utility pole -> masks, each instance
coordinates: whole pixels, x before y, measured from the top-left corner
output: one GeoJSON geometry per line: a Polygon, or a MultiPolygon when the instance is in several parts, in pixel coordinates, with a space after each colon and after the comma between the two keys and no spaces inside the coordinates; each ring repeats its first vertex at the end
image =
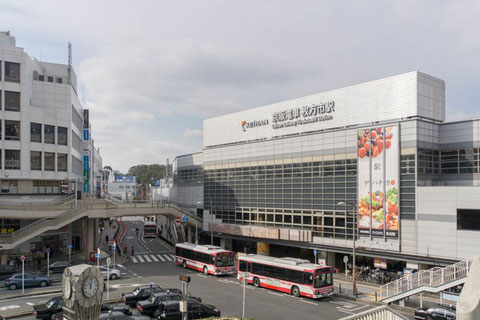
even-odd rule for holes
{"type": "MultiPolygon", "coordinates": [[[[356,212],[354,212],[353,217],[353,230],[352,261],[352,286],[353,294],[356,298],[357,297],[356,284],[356,248],[357,224],[356,220],[357,216],[356,212]]],[[[338,202],[337,205],[348,205],[344,202],[338,202]]],[[[355,207],[355,204],[351,206],[355,207]]]]}
{"type": "Polygon", "coordinates": [[[191,277],[186,275],[179,275],[179,279],[182,283],[182,300],[180,303],[180,310],[182,313],[182,319],[184,320],[188,320],[188,285],[191,281],[191,277]]]}

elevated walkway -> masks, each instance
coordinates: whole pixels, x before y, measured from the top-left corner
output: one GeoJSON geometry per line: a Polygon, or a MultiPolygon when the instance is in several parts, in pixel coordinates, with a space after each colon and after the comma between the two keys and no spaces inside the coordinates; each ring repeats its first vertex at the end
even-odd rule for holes
{"type": "Polygon", "coordinates": [[[185,213],[189,218],[189,225],[199,228],[203,227],[202,218],[195,215],[193,211],[168,202],[162,202],[140,201],[125,203],[104,199],[89,198],[77,201],[76,208],[74,198],[65,198],[61,202],[54,204],[49,202],[42,205],[37,203],[28,206],[20,204],[16,207],[11,204],[5,205],[0,204],[0,217],[15,217],[20,209],[22,211],[21,216],[26,219],[39,219],[34,222],[18,230],[11,234],[0,235],[0,250],[11,250],[22,243],[51,230],[56,230],[77,220],[84,217],[93,218],[107,218],[127,216],[152,215],[165,215],[173,217],[180,217],[185,213]]]}
{"type": "Polygon", "coordinates": [[[388,303],[394,302],[419,293],[426,292],[437,293],[452,287],[465,283],[472,263],[472,259],[468,259],[443,268],[437,267],[427,270],[420,271],[411,275],[407,275],[399,279],[381,286],[379,299],[381,302],[388,303]]]}
{"type": "Polygon", "coordinates": [[[386,306],[380,306],[375,308],[371,309],[349,316],[339,319],[342,320],[397,320],[405,320],[409,319],[409,318],[390,308],[386,306]]]}

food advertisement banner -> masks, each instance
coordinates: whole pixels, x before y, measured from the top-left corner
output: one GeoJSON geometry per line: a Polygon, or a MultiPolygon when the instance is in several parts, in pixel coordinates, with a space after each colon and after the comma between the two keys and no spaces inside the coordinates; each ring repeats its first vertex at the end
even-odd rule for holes
{"type": "Polygon", "coordinates": [[[398,238],[399,215],[398,204],[399,158],[399,136],[398,126],[390,126],[365,129],[357,131],[358,186],[358,228],[360,236],[379,238],[398,238]]]}

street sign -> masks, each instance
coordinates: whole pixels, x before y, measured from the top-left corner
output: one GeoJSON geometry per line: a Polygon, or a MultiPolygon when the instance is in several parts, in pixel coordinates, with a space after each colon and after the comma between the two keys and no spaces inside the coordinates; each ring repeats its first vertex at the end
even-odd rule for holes
{"type": "Polygon", "coordinates": [[[313,251],[314,256],[317,256],[318,252],[315,248],[313,251]]]}
{"type": "Polygon", "coordinates": [[[343,259],[343,261],[346,265],[347,262],[348,264],[349,258],[346,254],[343,259]]]}
{"type": "Polygon", "coordinates": [[[51,250],[50,248],[46,248],[45,252],[48,254],[52,251],[51,250]]]}
{"type": "Polygon", "coordinates": [[[109,265],[111,264],[111,259],[109,256],[106,261],[108,266],[109,265]]]}
{"type": "Polygon", "coordinates": [[[95,258],[99,259],[101,256],[102,255],[98,252],[96,253],[95,254],[95,258]]]}
{"type": "Polygon", "coordinates": [[[180,217],[176,217],[178,218],[175,218],[174,222],[177,224],[179,224],[183,221],[182,220],[180,217]]]}
{"type": "Polygon", "coordinates": [[[113,246],[115,242],[114,240],[110,240],[109,243],[112,247],[113,246]]]}
{"type": "Polygon", "coordinates": [[[23,263],[25,260],[26,259],[24,255],[22,255],[21,258],[20,258],[23,263]]]}
{"type": "Polygon", "coordinates": [[[66,247],[68,248],[66,249],[72,249],[72,244],[70,243],[68,243],[66,247]]]}
{"type": "Polygon", "coordinates": [[[181,222],[186,223],[188,223],[189,219],[187,215],[185,214],[183,214],[181,220],[181,222]]]}

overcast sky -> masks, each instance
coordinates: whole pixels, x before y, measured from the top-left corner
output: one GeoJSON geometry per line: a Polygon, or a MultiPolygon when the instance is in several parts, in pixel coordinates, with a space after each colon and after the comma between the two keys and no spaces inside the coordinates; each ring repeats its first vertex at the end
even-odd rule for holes
{"type": "Polygon", "coordinates": [[[90,109],[93,136],[107,166],[126,171],[130,166],[142,163],[165,163],[165,159],[201,150],[203,119],[415,70],[430,74],[446,81],[447,120],[454,120],[480,117],[480,36],[480,1],[405,0],[391,1],[300,1],[262,0],[122,1],[48,1],[0,1],[0,31],[10,30],[17,39],[17,44],[33,57],[52,62],[67,63],[67,41],[72,42],[74,67],[85,92],[86,107],[90,109]]]}

